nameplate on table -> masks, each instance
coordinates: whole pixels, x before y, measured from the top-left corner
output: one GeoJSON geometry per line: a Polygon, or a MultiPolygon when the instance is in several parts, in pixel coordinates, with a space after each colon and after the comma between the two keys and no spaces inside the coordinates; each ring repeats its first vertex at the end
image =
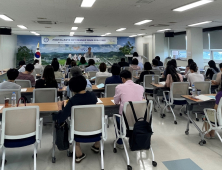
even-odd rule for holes
{"type": "Polygon", "coordinates": [[[104,88],[104,84],[102,83],[96,86],[98,89],[103,88],[104,88]]]}
{"type": "Polygon", "coordinates": [[[103,103],[98,97],[97,100],[98,101],[97,104],[102,104],[103,103]]]}
{"type": "Polygon", "coordinates": [[[27,88],[23,88],[22,90],[21,88],[21,92],[26,92],[27,90],[27,88]]]}

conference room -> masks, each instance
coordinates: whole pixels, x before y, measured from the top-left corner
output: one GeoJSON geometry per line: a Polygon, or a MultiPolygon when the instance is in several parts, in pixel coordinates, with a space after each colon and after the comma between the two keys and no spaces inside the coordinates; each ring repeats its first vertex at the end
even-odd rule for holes
{"type": "Polygon", "coordinates": [[[222,1],[214,0],[92,0],[0,0],[0,156],[0,170],[7,170],[56,169],[73,170],[93,169],[110,170],[208,170],[220,170],[222,166],[222,90],[221,86],[222,78],[222,14],[221,9],[222,1]]]}

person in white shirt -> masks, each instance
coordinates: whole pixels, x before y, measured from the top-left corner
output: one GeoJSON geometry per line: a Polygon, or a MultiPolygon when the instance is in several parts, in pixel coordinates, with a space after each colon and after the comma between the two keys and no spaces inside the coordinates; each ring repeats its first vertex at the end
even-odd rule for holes
{"type": "Polygon", "coordinates": [[[44,69],[42,65],[39,64],[39,60],[36,59],[36,61],[35,59],[33,64],[36,70],[36,67],[38,70],[39,68],[42,74],[44,70],[44,69]]]}
{"type": "Polygon", "coordinates": [[[106,76],[110,77],[113,75],[110,73],[106,72],[106,68],[107,68],[105,63],[101,63],[99,67],[100,72],[98,72],[96,73],[96,77],[102,76],[106,76]]]}
{"type": "Polygon", "coordinates": [[[199,82],[204,81],[204,76],[202,74],[198,73],[198,68],[195,62],[193,62],[190,66],[190,73],[188,75],[188,79],[187,79],[190,84],[190,86],[192,86],[194,82],[199,82]]]}
{"type": "Polygon", "coordinates": [[[19,67],[21,68],[17,71],[21,72],[25,72],[25,66],[26,68],[25,61],[23,60],[19,62],[19,67]]]}
{"type": "Polygon", "coordinates": [[[85,53],[85,58],[93,58],[93,53],[91,51],[91,46],[90,48],[89,46],[88,51],[89,52],[85,53]]]}
{"type": "Polygon", "coordinates": [[[18,77],[19,73],[17,69],[9,69],[7,72],[8,81],[4,81],[3,83],[0,83],[0,89],[21,89],[21,86],[17,84],[14,83],[14,80],[18,77]]]}

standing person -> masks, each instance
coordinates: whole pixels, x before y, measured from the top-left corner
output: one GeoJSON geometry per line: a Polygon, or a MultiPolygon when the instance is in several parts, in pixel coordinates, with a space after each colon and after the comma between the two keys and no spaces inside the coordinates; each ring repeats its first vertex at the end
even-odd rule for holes
{"type": "Polygon", "coordinates": [[[113,67],[112,65],[111,70],[112,76],[107,78],[105,82],[105,84],[117,84],[122,83],[122,81],[120,77],[120,71],[121,69],[119,65],[117,64],[113,64],[113,67]]]}
{"type": "Polygon", "coordinates": [[[160,70],[158,66],[158,60],[154,59],[152,61],[152,69],[155,70],[160,70]]]}
{"type": "Polygon", "coordinates": [[[25,72],[25,69],[26,65],[24,60],[23,60],[19,62],[19,70],[17,71],[21,72],[25,72]]]}
{"type": "Polygon", "coordinates": [[[194,82],[199,82],[204,81],[204,76],[201,74],[197,72],[198,68],[195,62],[194,62],[189,66],[190,70],[190,74],[188,75],[188,79],[187,79],[190,84],[190,86],[192,86],[194,82]]]}
{"type": "Polygon", "coordinates": [[[55,61],[53,60],[51,64],[52,68],[53,66],[55,78],[62,79],[63,78],[63,74],[62,73],[59,69],[59,63],[56,59],[55,61]]]}
{"type": "MultiPolygon", "coordinates": [[[[123,84],[118,85],[115,89],[115,93],[114,100],[115,104],[119,104],[120,102],[119,113],[121,115],[122,115],[123,109],[125,102],[132,101],[142,101],[143,99],[144,88],[143,87],[139,85],[134,83],[132,80],[132,76],[131,72],[127,70],[123,70],[120,74],[123,84]]],[[[117,142],[117,147],[121,149],[123,149],[123,144],[122,139],[119,139],[117,142]]],[[[118,127],[119,129],[120,120],[118,116],[116,119],[117,121],[118,127]]]]}
{"type": "Polygon", "coordinates": [[[72,62],[71,58],[67,58],[66,63],[67,66],[70,66],[68,68],[72,67],[71,66],[71,62],[72,62]]]}
{"type": "Polygon", "coordinates": [[[120,62],[117,64],[121,67],[129,67],[129,62],[128,64],[125,60],[125,58],[121,58],[121,62],[120,62]]]}
{"type": "Polygon", "coordinates": [[[210,78],[212,80],[214,74],[216,74],[220,72],[220,70],[216,67],[216,63],[212,60],[211,59],[208,63],[208,64],[210,68],[209,67],[206,73],[206,77],[210,78]]]}
{"type": "Polygon", "coordinates": [[[144,66],[143,65],[143,60],[141,56],[139,56],[137,52],[134,52],[133,55],[133,59],[137,59],[138,61],[138,66],[139,66],[142,71],[144,66]]]}
{"type": "Polygon", "coordinates": [[[78,66],[81,65],[87,65],[88,64],[85,59],[85,57],[81,57],[80,62],[79,61],[78,66]]]}
{"type": "Polygon", "coordinates": [[[167,74],[166,82],[165,86],[168,88],[171,88],[172,83],[175,82],[183,82],[183,78],[181,74],[177,73],[177,72],[174,66],[173,65],[169,65],[171,66],[167,67],[166,75],[167,74]]]}
{"type": "Polygon", "coordinates": [[[96,77],[103,76],[112,76],[112,74],[106,71],[107,66],[106,65],[105,63],[101,63],[99,67],[100,72],[98,72],[96,73],[96,77]]]}
{"type": "Polygon", "coordinates": [[[99,70],[95,65],[95,61],[93,59],[89,59],[88,64],[89,65],[85,68],[85,72],[88,73],[90,71],[99,71],[99,70]]]}
{"type": "Polygon", "coordinates": [[[90,48],[89,46],[88,51],[89,52],[85,53],[85,57],[88,58],[93,58],[93,53],[91,51],[91,46],[90,48]]]}
{"type": "Polygon", "coordinates": [[[216,85],[219,85],[219,89],[221,89],[221,84],[222,70],[222,63],[220,63],[219,66],[220,67],[220,71],[217,75],[216,80],[212,80],[211,82],[216,85]]]}
{"type": "Polygon", "coordinates": [[[20,72],[17,78],[17,79],[24,80],[30,80],[31,81],[31,85],[34,86],[35,86],[35,82],[36,84],[34,76],[30,74],[32,73],[34,69],[34,65],[32,64],[28,64],[27,66],[26,64],[25,71],[24,72],[20,72]]]}
{"type": "MultiPolygon", "coordinates": [[[[58,108],[59,112],[57,116],[57,120],[59,124],[61,124],[67,120],[71,115],[71,110],[72,106],[89,105],[93,105],[97,103],[97,98],[95,94],[93,92],[85,91],[87,83],[85,78],[82,76],[74,76],[69,82],[69,86],[71,91],[75,93],[75,95],[71,98],[63,109],[62,108],[64,104],[64,102],[59,101],[58,104],[58,108]]],[[[86,154],[83,153],[80,146],[80,143],[76,142],[76,152],[72,155],[76,157],[75,158],[76,163],[80,163],[85,157],[86,159],[86,154]]],[[[91,148],[91,150],[96,153],[99,153],[99,148],[100,144],[98,140],[91,148]]]]}
{"type": "Polygon", "coordinates": [[[34,67],[40,69],[41,73],[42,73],[44,69],[42,65],[39,64],[39,60],[35,59],[37,60],[34,60],[34,64],[33,62],[34,67]]]}
{"type": "Polygon", "coordinates": [[[148,62],[147,61],[144,65],[144,70],[145,71],[141,72],[140,77],[136,82],[138,84],[139,84],[144,81],[144,75],[149,75],[150,74],[154,75],[154,72],[150,71],[152,70],[152,67],[150,63],[148,62]]]}
{"type": "Polygon", "coordinates": [[[160,57],[158,56],[155,57],[155,58],[158,62],[158,66],[163,66],[163,62],[160,61],[160,57]]]}
{"type": "Polygon", "coordinates": [[[141,70],[141,69],[138,65],[139,63],[137,59],[135,57],[132,61],[132,65],[131,63],[130,68],[133,70],[141,70]]]}
{"type": "Polygon", "coordinates": [[[35,87],[36,89],[39,88],[58,88],[58,85],[56,80],[55,79],[54,70],[52,66],[51,65],[47,65],[44,70],[42,78],[36,81],[35,87]]]}
{"type": "Polygon", "coordinates": [[[5,82],[0,83],[0,89],[21,89],[21,86],[15,83],[14,82],[17,77],[18,77],[19,73],[17,69],[9,69],[7,72],[8,81],[3,81],[5,82]]]}

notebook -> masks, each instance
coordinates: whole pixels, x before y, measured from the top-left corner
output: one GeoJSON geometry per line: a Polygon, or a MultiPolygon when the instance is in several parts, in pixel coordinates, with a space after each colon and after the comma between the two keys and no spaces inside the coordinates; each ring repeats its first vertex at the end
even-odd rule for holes
{"type": "Polygon", "coordinates": [[[215,98],[212,98],[212,96],[198,95],[200,96],[195,96],[195,98],[203,101],[208,101],[216,98],[213,96],[215,98]]]}
{"type": "Polygon", "coordinates": [[[27,90],[27,88],[23,88],[22,90],[21,88],[21,92],[26,92],[27,90]]]}
{"type": "Polygon", "coordinates": [[[164,82],[159,82],[160,85],[164,85],[164,87],[166,83],[164,82]]]}
{"type": "Polygon", "coordinates": [[[104,84],[102,83],[98,85],[97,86],[98,90],[100,88],[104,88],[104,84]]]}
{"type": "Polygon", "coordinates": [[[115,104],[114,100],[110,100],[114,103],[115,104]]]}
{"type": "Polygon", "coordinates": [[[103,103],[98,97],[97,100],[98,101],[97,104],[99,104],[103,103]]]}

